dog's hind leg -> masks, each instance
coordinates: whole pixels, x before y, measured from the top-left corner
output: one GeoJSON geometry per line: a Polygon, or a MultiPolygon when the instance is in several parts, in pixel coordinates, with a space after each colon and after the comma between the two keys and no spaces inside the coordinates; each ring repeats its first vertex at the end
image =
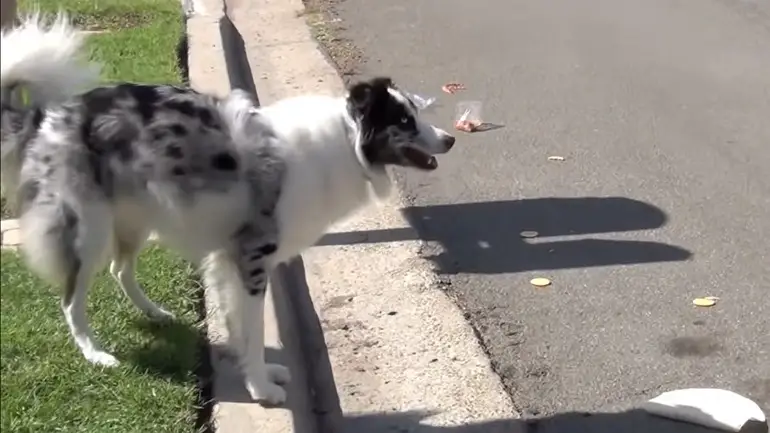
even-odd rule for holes
{"type": "Polygon", "coordinates": [[[96,340],[89,325],[86,311],[87,295],[95,268],[92,262],[85,262],[75,258],[75,264],[66,277],[65,292],[61,304],[64,315],[72,336],[86,359],[92,363],[109,367],[116,366],[120,363],[114,356],[103,350],[96,340]]]}
{"type": "Polygon", "coordinates": [[[111,215],[106,206],[96,204],[78,213],[66,203],[53,200],[48,202],[35,204],[28,208],[21,217],[22,247],[30,267],[53,282],[63,282],[63,295],[61,301],[61,307],[71,334],[84,357],[92,363],[105,366],[114,366],[118,364],[117,359],[103,350],[94,337],[86,315],[87,297],[93,275],[98,269],[109,246],[111,233],[111,215]]]}
{"type": "Polygon", "coordinates": [[[148,233],[144,232],[128,234],[124,232],[116,231],[115,236],[113,260],[110,265],[110,272],[121,288],[124,293],[138,309],[151,319],[156,321],[173,320],[173,314],[160,307],[147,297],[144,291],[137,281],[135,274],[136,258],[146,240],[148,233]]]}

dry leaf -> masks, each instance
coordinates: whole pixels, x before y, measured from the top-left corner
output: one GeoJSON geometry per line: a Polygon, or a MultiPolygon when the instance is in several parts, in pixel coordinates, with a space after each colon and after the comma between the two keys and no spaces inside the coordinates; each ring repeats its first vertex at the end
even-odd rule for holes
{"type": "Polygon", "coordinates": [[[693,304],[696,306],[701,307],[709,307],[713,306],[717,303],[714,299],[704,298],[697,298],[693,300],[693,304]]]}

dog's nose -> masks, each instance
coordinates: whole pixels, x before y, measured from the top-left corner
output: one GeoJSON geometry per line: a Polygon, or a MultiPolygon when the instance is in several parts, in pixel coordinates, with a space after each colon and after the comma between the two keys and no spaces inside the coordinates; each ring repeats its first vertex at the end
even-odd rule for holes
{"type": "Polygon", "coordinates": [[[447,150],[451,149],[455,143],[456,140],[454,136],[449,135],[444,138],[444,143],[447,150]]]}

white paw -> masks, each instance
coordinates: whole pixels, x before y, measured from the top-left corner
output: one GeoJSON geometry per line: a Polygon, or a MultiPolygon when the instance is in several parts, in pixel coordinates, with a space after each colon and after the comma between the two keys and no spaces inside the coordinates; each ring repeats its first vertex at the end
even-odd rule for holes
{"type": "Polygon", "coordinates": [[[258,381],[254,380],[246,379],[246,387],[252,399],[261,403],[265,403],[276,406],[284,404],[286,402],[287,396],[286,391],[280,386],[268,380],[262,380],[258,381]]]}
{"type": "Polygon", "coordinates": [[[169,322],[174,320],[175,316],[171,313],[159,307],[154,307],[156,308],[146,310],[145,313],[150,320],[158,322],[169,322]]]}
{"type": "Polygon", "coordinates": [[[106,352],[97,350],[94,350],[89,352],[84,352],[85,358],[90,362],[96,365],[107,367],[116,367],[121,363],[114,356],[106,352]]]}
{"type": "Polygon", "coordinates": [[[271,381],[279,385],[283,385],[287,384],[291,382],[291,377],[290,370],[286,367],[282,365],[278,364],[266,364],[267,375],[271,381]]]}

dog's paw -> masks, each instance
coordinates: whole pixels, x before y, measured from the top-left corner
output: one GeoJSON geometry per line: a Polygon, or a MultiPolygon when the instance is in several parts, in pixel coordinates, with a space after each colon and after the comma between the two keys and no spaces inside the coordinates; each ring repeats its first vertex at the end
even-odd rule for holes
{"type": "Polygon", "coordinates": [[[90,362],[95,365],[106,367],[116,367],[121,363],[114,356],[106,352],[94,350],[89,352],[84,353],[85,358],[90,362]]]}
{"type": "Polygon", "coordinates": [[[252,399],[263,404],[267,404],[273,406],[278,406],[286,403],[287,395],[284,388],[268,380],[263,380],[259,381],[247,379],[246,382],[246,388],[252,399]]]}
{"type": "Polygon", "coordinates": [[[282,365],[278,364],[267,364],[266,367],[268,376],[271,381],[279,385],[283,385],[287,384],[291,382],[291,377],[290,370],[286,367],[282,365]]]}

